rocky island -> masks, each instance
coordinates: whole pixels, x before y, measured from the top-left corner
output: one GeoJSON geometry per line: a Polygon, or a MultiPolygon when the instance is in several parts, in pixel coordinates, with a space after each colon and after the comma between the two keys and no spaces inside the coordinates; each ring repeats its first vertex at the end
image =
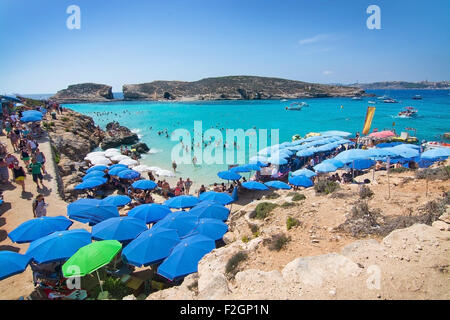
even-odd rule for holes
{"type": "Polygon", "coordinates": [[[102,84],[88,83],[81,84],[77,84],[68,86],[68,88],[59,91],[53,96],[49,99],[61,103],[91,102],[105,102],[114,100],[112,91],[112,87],[107,85],[102,84]]]}
{"type": "Polygon", "coordinates": [[[183,101],[192,100],[243,100],[266,99],[289,99],[306,98],[329,97],[347,97],[360,96],[364,94],[364,90],[358,88],[339,86],[318,84],[275,78],[251,76],[229,76],[225,77],[208,78],[193,82],[175,81],[156,81],[148,83],[138,84],[128,84],[123,86],[124,100],[179,100],[183,101]]]}

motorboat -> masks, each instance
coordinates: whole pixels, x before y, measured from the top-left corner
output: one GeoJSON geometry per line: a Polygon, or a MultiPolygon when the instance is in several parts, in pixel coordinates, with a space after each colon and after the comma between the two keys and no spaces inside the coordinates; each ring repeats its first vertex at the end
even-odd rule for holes
{"type": "Polygon", "coordinates": [[[374,101],[368,101],[369,104],[376,104],[376,102],[374,101]]]}
{"type": "Polygon", "coordinates": [[[409,118],[416,117],[418,112],[418,110],[410,106],[409,106],[407,107],[406,107],[401,111],[398,113],[398,117],[403,118],[409,118]]]}
{"type": "Polygon", "coordinates": [[[398,103],[398,101],[394,99],[390,98],[386,98],[388,99],[384,99],[383,102],[386,103],[398,103]]]}
{"type": "Polygon", "coordinates": [[[415,95],[415,96],[411,98],[414,100],[422,100],[422,99],[421,95],[415,95]]]}
{"type": "Polygon", "coordinates": [[[363,100],[362,97],[358,96],[355,96],[354,98],[353,96],[351,100],[355,100],[358,101],[363,100]]]}
{"type": "Polygon", "coordinates": [[[307,103],[303,102],[294,102],[285,108],[287,110],[294,110],[298,111],[302,110],[303,106],[304,107],[310,106],[307,103]]]}

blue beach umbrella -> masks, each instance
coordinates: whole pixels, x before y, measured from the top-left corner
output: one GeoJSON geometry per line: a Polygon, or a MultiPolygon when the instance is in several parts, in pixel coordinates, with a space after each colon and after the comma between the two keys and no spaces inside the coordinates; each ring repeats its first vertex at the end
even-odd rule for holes
{"type": "Polygon", "coordinates": [[[172,212],[168,214],[165,218],[157,222],[152,228],[157,228],[164,227],[162,228],[172,229],[176,230],[179,236],[183,237],[190,233],[196,226],[199,219],[198,217],[194,215],[184,211],[178,211],[176,212],[172,212]]]}
{"type": "Polygon", "coordinates": [[[226,180],[239,180],[241,177],[242,176],[237,173],[229,171],[222,171],[217,174],[219,178],[226,180]]]}
{"type": "Polygon", "coordinates": [[[130,170],[126,167],[121,166],[119,167],[115,167],[108,170],[108,173],[113,176],[117,176],[120,172],[127,170],[130,170]]]}
{"type": "Polygon", "coordinates": [[[128,263],[138,267],[151,265],[160,261],[169,256],[173,248],[181,241],[176,230],[161,227],[149,229],[143,232],[135,239],[128,244],[122,251],[122,255],[128,263]]]}
{"type": "Polygon", "coordinates": [[[310,178],[317,175],[314,171],[307,169],[300,169],[291,173],[292,176],[298,176],[302,175],[307,177],[310,178]]]}
{"type": "Polygon", "coordinates": [[[371,148],[373,149],[368,149],[367,151],[371,159],[380,160],[381,160],[387,157],[387,156],[391,157],[395,157],[396,155],[397,154],[391,151],[387,148],[371,148]]]}
{"type": "Polygon", "coordinates": [[[357,149],[351,149],[342,152],[337,155],[334,159],[346,163],[353,161],[353,160],[366,159],[370,158],[370,154],[367,150],[357,149]]]}
{"type": "Polygon", "coordinates": [[[99,223],[92,227],[92,238],[95,240],[109,240],[126,241],[135,239],[138,235],[148,229],[144,221],[131,217],[118,217],[105,220],[99,223]]]}
{"type": "Polygon", "coordinates": [[[157,185],[154,181],[148,180],[140,180],[135,182],[131,185],[134,189],[149,190],[156,189],[157,185]]]}
{"type": "Polygon", "coordinates": [[[337,170],[337,167],[335,166],[331,163],[325,163],[323,162],[313,167],[316,172],[322,173],[333,172],[337,170]]]}
{"type": "Polygon", "coordinates": [[[30,257],[11,251],[0,251],[0,281],[14,275],[21,273],[26,269],[30,261],[30,257]]]}
{"type": "Polygon", "coordinates": [[[129,211],[128,211],[127,215],[144,221],[147,224],[154,223],[166,217],[171,211],[169,207],[165,205],[152,203],[150,204],[143,204],[135,207],[129,211]]]}
{"type": "Polygon", "coordinates": [[[272,157],[268,158],[268,162],[272,164],[279,165],[284,165],[288,163],[289,162],[280,155],[278,156],[270,156],[272,157]]]}
{"type": "Polygon", "coordinates": [[[105,165],[96,165],[94,166],[89,168],[86,172],[87,173],[89,173],[93,171],[103,171],[109,168],[105,165]]]}
{"type": "Polygon", "coordinates": [[[281,181],[276,181],[276,180],[274,181],[270,181],[265,183],[265,185],[271,187],[271,188],[280,189],[287,189],[285,190],[291,189],[291,186],[281,181]]]}
{"type": "Polygon", "coordinates": [[[341,168],[346,164],[338,160],[334,159],[327,159],[321,162],[324,163],[330,163],[337,168],[341,168]]]}
{"type": "Polygon", "coordinates": [[[107,182],[107,179],[105,178],[97,177],[93,177],[91,178],[86,180],[79,184],[74,187],[75,190],[79,190],[90,189],[101,186],[107,182]]]}
{"type": "Polygon", "coordinates": [[[289,182],[291,185],[304,187],[306,188],[311,187],[314,185],[312,181],[308,178],[305,176],[301,175],[299,176],[289,177],[289,182]]]}
{"type": "Polygon", "coordinates": [[[139,177],[140,177],[141,174],[138,172],[134,170],[128,169],[121,171],[116,175],[120,178],[123,179],[135,179],[139,177]]]}
{"type": "Polygon", "coordinates": [[[110,165],[108,168],[108,170],[111,170],[112,169],[121,167],[127,169],[128,167],[127,165],[123,164],[112,164],[114,165],[110,165]]]}
{"type": "Polygon", "coordinates": [[[393,153],[396,157],[400,157],[405,158],[407,159],[416,157],[420,155],[419,151],[413,148],[407,147],[406,147],[403,145],[399,145],[397,146],[388,148],[384,148],[384,150],[387,150],[393,153]]]}
{"type": "Polygon", "coordinates": [[[162,276],[170,280],[184,276],[185,276],[191,273],[197,272],[198,267],[198,263],[204,256],[215,248],[215,244],[214,240],[201,234],[198,234],[184,239],[174,247],[171,253],[163,262],[159,267],[157,273],[162,276]]]}
{"type": "Polygon", "coordinates": [[[348,164],[348,167],[359,170],[362,170],[367,169],[375,165],[375,161],[368,159],[362,159],[358,160],[355,160],[348,164]]]}
{"type": "Polygon", "coordinates": [[[424,159],[445,159],[450,156],[450,148],[432,148],[422,153],[421,158],[424,159]]]}
{"type": "Polygon", "coordinates": [[[119,207],[125,206],[125,205],[129,204],[132,200],[129,196],[123,195],[110,195],[102,200],[103,202],[104,203],[119,207]]]}
{"type": "Polygon", "coordinates": [[[226,221],[228,218],[230,211],[229,209],[215,202],[211,201],[206,201],[200,203],[189,211],[189,215],[190,214],[199,218],[211,218],[226,221]]]}
{"type": "Polygon", "coordinates": [[[20,118],[20,121],[25,123],[28,122],[35,122],[42,121],[42,113],[40,116],[34,115],[24,116],[20,118]]]}
{"type": "Polygon", "coordinates": [[[31,258],[39,264],[51,262],[68,259],[80,248],[90,243],[91,243],[91,234],[87,231],[83,229],[72,229],[74,230],[58,231],[34,241],[30,243],[30,245],[26,253],[27,256],[31,258]]]}
{"type": "Polygon", "coordinates": [[[61,216],[55,217],[41,217],[29,220],[23,223],[13,230],[8,235],[12,242],[19,243],[25,243],[34,241],[50,234],[57,231],[63,231],[68,229],[73,223],[73,222],[65,217],[61,216]]]}
{"type": "Polygon", "coordinates": [[[265,185],[262,183],[254,181],[250,181],[242,183],[242,187],[246,188],[250,190],[269,190],[269,188],[265,185]]]}
{"type": "Polygon", "coordinates": [[[193,230],[191,235],[198,234],[200,234],[208,237],[214,240],[217,240],[222,239],[223,235],[228,231],[228,225],[224,223],[224,222],[217,219],[205,218],[203,218],[198,221],[197,227],[193,230]]]}
{"type": "Polygon", "coordinates": [[[233,203],[233,198],[227,194],[226,193],[211,191],[207,191],[209,192],[203,192],[199,197],[200,201],[204,201],[208,200],[213,201],[222,205],[226,205],[231,203],[232,201],[233,203]]]}
{"type": "Polygon", "coordinates": [[[199,199],[196,197],[188,195],[181,195],[179,196],[173,197],[165,201],[164,204],[170,208],[175,208],[179,209],[195,207],[194,206],[199,203],[199,199]]]}
{"type": "Polygon", "coordinates": [[[42,117],[43,115],[40,111],[34,110],[25,110],[27,111],[23,111],[22,114],[23,117],[28,116],[38,116],[42,117]]]}
{"type": "Polygon", "coordinates": [[[251,171],[260,171],[261,169],[260,167],[262,166],[258,164],[246,164],[245,167],[249,169],[251,171]]]}
{"type": "Polygon", "coordinates": [[[301,150],[296,153],[296,156],[301,157],[308,157],[314,155],[314,149],[312,148],[307,149],[301,150]]]}
{"type": "Polygon", "coordinates": [[[117,207],[102,200],[94,199],[80,199],[72,203],[67,206],[67,214],[70,219],[76,220],[85,223],[89,222],[92,223],[97,223],[110,218],[115,217],[119,217],[119,213],[117,207]]]}
{"type": "Polygon", "coordinates": [[[21,103],[22,101],[16,97],[1,95],[0,94],[0,98],[5,101],[15,102],[17,103],[21,103]]]}
{"type": "Polygon", "coordinates": [[[244,165],[242,166],[238,166],[234,167],[229,170],[231,172],[237,173],[244,172],[251,172],[251,169],[250,169],[244,165]]]}
{"type": "Polygon", "coordinates": [[[85,175],[82,179],[84,181],[85,181],[92,178],[99,178],[97,177],[103,178],[105,175],[106,174],[102,171],[93,171],[85,175]]]}

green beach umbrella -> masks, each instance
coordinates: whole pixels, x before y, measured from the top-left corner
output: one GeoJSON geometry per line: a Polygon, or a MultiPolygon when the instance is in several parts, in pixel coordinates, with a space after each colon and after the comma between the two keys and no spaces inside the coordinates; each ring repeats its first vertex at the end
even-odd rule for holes
{"type": "Polygon", "coordinates": [[[108,264],[121,249],[122,247],[121,243],[115,240],[105,240],[103,241],[97,241],[80,248],[71,258],[66,261],[62,267],[63,274],[66,278],[79,276],[78,277],[84,276],[91,273],[108,264]]]}

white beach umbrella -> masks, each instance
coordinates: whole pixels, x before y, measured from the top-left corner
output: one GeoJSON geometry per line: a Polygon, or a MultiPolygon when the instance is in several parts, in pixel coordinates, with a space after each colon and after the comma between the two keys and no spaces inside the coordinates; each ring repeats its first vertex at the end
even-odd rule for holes
{"type": "Polygon", "coordinates": [[[155,173],[159,176],[171,177],[175,177],[175,174],[172,172],[168,170],[161,169],[161,170],[156,171],[155,173]]]}
{"type": "Polygon", "coordinates": [[[120,151],[116,149],[109,149],[105,151],[105,156],[109,158],[116,156],[121,155],[120,151]]]}
{"type": "Polygon", "coordinates": [[[86,155],[86,157],[90,157],[88,158],[99,156],[104,156],[105,154],[105,152],[101,151],[97,151],[95,152],[91,152],[86,155]]]}
{"type": "Polygon", "coordinates": [[[119,161],[131,159],[129,156],[118,154],[120,155],[118,155],[111,157],[111,160],[114,161],[119,161]]]}
{"type": "Polygon", "coordinates": [[[112,163],[108,158],[104,157],[97,157],[89,160],[94,165],[110,165],[112,163]]]}
{"type": "Polygon", "coordinates": [[[128,166],[130,167],[135,166],[139,164],[139,162],[130,158],[129,159],[125,159],[120,161],[119,164],[123,164],[128,166]]]}
{"type": "Polygon", "coordinates": [[[133,170],[137,171],[143,173],[141,172],[146,172],[151,171],[148,166],[144,165],[140,165],[133,167],[133,170]]]}
{"type": "Polygon", "coordinates": [[[164,169],[154,166],[150,166],[147,168],[151,171],[155,171],[153,172],[159,171],[164,169]]]}

